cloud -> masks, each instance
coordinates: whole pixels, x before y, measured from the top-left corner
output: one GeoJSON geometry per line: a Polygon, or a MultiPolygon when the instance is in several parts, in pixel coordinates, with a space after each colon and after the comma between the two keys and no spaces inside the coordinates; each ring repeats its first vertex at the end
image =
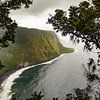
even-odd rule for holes
{"type": "Polygon", "coordinates": [[[64,0],[37,0],[33,2],[33,6],[31,7],[31,11],[32,9],[34,13],[37,14],[42,12],[46,10],[57,6],[62,4],[62,2],[66,1],[64,0]]]}
{"type": "Polygon", "coordinates": [[[78,5],[80,1],[81,2],[83,0],[33,0],[33,4],[30,6],[31,7],[27,9],[23,8],[17,11],[12,12],[13,16],[14,15],[17,13],[19,15],[23,15],[21,16],[26,15],[35,15],[33,16],[41,14],[47,10],[50,9],[62,8],[63,9],[68,9],[70,5],[78,5]]]}
{"type": "Polygon", "coordinates": [[[47,28],[50,27],[50,26],[46,24],[47,20],[49,16],[49,14],[53,14],[55,9],[57,9],[57,8],[66,10],[72,5],[77,5],[83,0],[33,0],[33,4],[30,6],[31,7],[27,9],[23,8],[16,11],[15,9],[15,11],[11,11],[11,12],[10,16],[15,20],[17,21],[18,25],[26,27],[37,27],[41,28],[41,27],[45,28],[43,27],[47,28]]]}
{"type": "Polygon", "coordinates": [[[17,11],[12,12],[13,15],[14,13],[14,12],[20,15],[24,14],[27,15],[38,15],[49,9],[55,8],[56,6],[56,9],[58,5],[61,6],[63,2],[64,4],[65,0],[33,0],[33,4],[30,6],[31,7],[27,9],[23,8],[17,11]]]}

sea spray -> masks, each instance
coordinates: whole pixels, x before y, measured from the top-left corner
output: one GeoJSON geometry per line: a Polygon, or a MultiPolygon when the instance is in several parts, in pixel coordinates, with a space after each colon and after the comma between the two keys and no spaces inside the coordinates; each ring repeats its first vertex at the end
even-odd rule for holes
{"type": "Polygon", "coordinates": [[[23,68],[15,72],[8,76],[8,78],[2,82],[1,87],[0,96],[0,100],[10,100],[12,96],[11,89],[12,85],[13,87],[14,81],[15,79],[19,78],[22,73],[26,70],[33,67],[40,66],[38,65],[50,64],[54,61],[58,59],[64,55],[66,54],[63,54],[58,57],[46,62],[34,65],[26,67],[27,68],[23,68]]]}

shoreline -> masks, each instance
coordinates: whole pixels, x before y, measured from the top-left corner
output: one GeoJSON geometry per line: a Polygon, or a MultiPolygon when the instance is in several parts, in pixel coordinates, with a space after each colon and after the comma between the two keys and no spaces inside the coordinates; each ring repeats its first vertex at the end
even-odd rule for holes
{"type": "MultiPolygon", "coordinates": [[[[17,67],[15,69],[10,70],[4,73],[0,76],[0,87],[1,87],[2,82],[7,79],[12,74],[21,69],[26,68],[30,66],[33,66],[38,64],[40,64],[51,60],[48,60],[43,62],[38,62],[38,63],[30,64],[28,66],[24,66],[24,67],[17,67]]],[[[58,58],[59,56],[57,56],[58,58]]],[[[54,58],[53,59],[54,59],[54,58]]],[[[52,60],[52,59],[51,59],[52,60]]]]}
{"type": "Polygon", "coordinates": [[[0,88],[1,86],[1,85],[3,82],[5,80],[12,74],[17,71],[23,68],[27,68],[29,66],[33,66],[44,63],[48,62],[61,56],[62,55],[73,53],[75,53],[77,51],[75,50],[71,52],[61,53],[61,54],[56,56],[56,57],[49,59],[46,61],[36,63],[28,65],[28,66],[23,67],[19,68],[21,67],[16,68],[4,73],[4,74],[0,76],[0,88]]]}
{"type": "MultiPolygon", "coordinates": [[[[48,62],[46,61],[42,62],[40,62],[28,65],[28,66],[16,68],[11,70],[7,72],[6,72],[0,76],[0,88],[1,86],[1,85],[3,82],[5,80],[12,74],[21,69],[26,68],[29,66],[33,66],[41,63],[48,62]]],[[[52,60],[52,59],[51,58],[51,60],[52,60]]]]}
{"type": "MultiPolygon", "coordinates": [[[[48,62],[61,56],[62,55],[64,54],[61,54],[57,56],[53,58],[52,58],[49,60],[45,61],[32,64],[29,65],[24,67],[18,68],[16,68],[4,73],[4,74],[0,76],[0,88],[1,86],[1,85],[3,82],[5,80],[12,74],[21,69],[26,68],[30,66],[37,66],[44,63],[48,62]]],[[[66,52],[65,54],[67,54],[66,52]]],[[[73,52],[72,51],[72,53],[73,53],[73,52]]]]}
{"type": "Polygon", "coordinates": [[[2,82],[8,78],[9,76],[10,75],[19,70],[23,68],[25,68],[29,66],[32,66],[33,64],[33,66],[37,64],[42,63],[40,62],[32,64],[31,64],[27,66],[23,67],[17,67],[14,69],[8,71],[4,73],[0,76],[0,87],[2,83],[2,82]]]}
{"type": "MultiPolygon", "coordinates": [[[[18,70],[18,68],[15,72],[14,70],[12,74],[8,74],[10,75],[5,78],[7,79],[3,79],[5,80],[1,83],[1,87],[2,91],[0,93],[0,98],[3,100],[7,100],[5,99],[10,100],[12,96],[12,94],[9,95],[10,91],[11,93],[11,88],[14,83],[13,82],[17,77],[18,79],[20,75],[26,70],[33,67],[37,67],[37,66],[45,64],[49,64],[63,56],[67,54],[67,53],[63,53],[65,54],[62,54],[58,56],[57,57],[45,62],[37,64],[30,66],[22,68],[18,70]],[[8,86],[8,84],[9,84],[9,85],[8,86]]],[[[68,54],[69,54],[70,53],[68,53],[68,54]]]]}
{"type": "Polygon", "coordinates": [[[10,100],[12,96],[12,94],[9,95],[10,91],[11,93],[11,88],[14,83],[14,81],[17,77],[18,79],[22,73],[26,70],[30,68],[40,66],[38,65],[50,64],[54,61],[67,54],[71,54],[76,53],[76,51],[74,48],[73,51],[69,52],[61,53],[58,55],[49,59],[46,61],[40,62],[33,64],[31,64],[27,66],[19,68],[14,69],[5,73],[4,75],[0,77],[0,88],[1,86],[0,93],[0,98],[3,100],[7,100],[5,99],[10,100]]]}

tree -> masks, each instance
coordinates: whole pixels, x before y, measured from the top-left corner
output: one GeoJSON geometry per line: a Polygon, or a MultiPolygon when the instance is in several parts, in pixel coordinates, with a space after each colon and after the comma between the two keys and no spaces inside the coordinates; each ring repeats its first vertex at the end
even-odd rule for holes
{"type": "MultiPolygon", "coordinates": [[[[15,41],[15,36],[17,25],[17,24],[14,19],[13,21],[9,16],[10,12],[10,10],[15,10],[19,9],[23,6],[26,8],[30,8],[28,7],[32,4],[33,0],[5,0],[5,2],[3,2],[0,0],[0,32],[3,32],[1,33],[0,34],[0,49],[4,47],[8,47],[9,46],[9,42],[10,42],[14,43],[15,41]]],[[[0,63],[0,70],[4,67],[1,63],[1,60],[0,63]]]]}
{"type": "Polygon", "coordinates": [[[26,99],[27,100],[41,100],[42,99],[44,95],[41,94],[41,91],[38,95],[37,92],[34,92],[33,96],[32,94],[31,97],[26,99]]]}
{"type": "MultiPolygon", "coordinates": [[[[32,97],[25,99],[28,100],[41,100],[42,99],[44,95],[41,94],[41,92],[37,93],[38,92],[33,92],[35,93],[30,96],[32,97]]],[[[13,97],[12,100],[17,100],[17,98],[15,97],[13,97]]]]}
{"type": "Polygon", "coordinates": [[[92,0],[92,2],[96,8],[96,9],[100,10],[100,0],[92,0]]]}
{"type": "Polygon", "coordinates": [[[0,1],[0,29],[2,29],[4,31],[3,34],[0,34],[0,48],[4,47],[8,47],[9,45],[10,40],[13,44],[15,41],[15,34],[16,30],[15,30],[17,26],[17,24],[14,19],[13,21],[9,16],[10,12],[10,10],[14,10],[19,9],[23,6],[26,8],[28,8],[30,4],[32,4],[33,1],[31,0],[5,0],[5,2],[1,2],[1,0],[0,1]]]}
{"type": "Polygon", "coordinates": [[[48,23],[53,25],[55,31],[56,30],[57,32],[61,31],[62,35],[70,35],[71,40],[73,40],[75,42],[79,43],[80,41],[85,43],[84,48],[90,50],[90,51],[95,47],[99,49],[100,49],[100,12],[95,7],[95,6],[90,4],[90,2],[84,1],[79,4],[79,6],[71,6],[69,9],[69,14],[68,18],[67,15],[66,11],[61,10],[59,9],[55,10],[55,15],[53,16],[51,15],[49,19],[48,17],[48,23]]]}
{"type": "Polygon", "coordinates": [[[92,100],[92,97],[90,97],[90,91],[94,97],[94,100],[100,100],[100,66],[100,0],[92,0],[92,3],[88,1],[84,1],[79,4],[79,6],[70,6],[69,11],[69,15],[68,17],[67,12],[59,9],[55,10],[55,14],[52,16],[51,14],[49,19],[48,17],[48,23],[53,25],[54,29],[57,33],[58,32],[60,31],[64,36],[69,35],[71,40],[73,40],[75,42],[79,43],[80,41],[84,43],[84,48],[90,51],[91,51],[95,48],[99,51],[95,52],[98,54],[98,59],[96,62],[93,58],[89,58],[89,63],[88,61],[87,66],[83,66],[85,70],[85,73],[88,83],[87,87],[84,89],[75,89],[73,94],[68,95],[69,97],[65,100],[92,100]],[[83,96],[86,95],[85,97],[83,96]]]}

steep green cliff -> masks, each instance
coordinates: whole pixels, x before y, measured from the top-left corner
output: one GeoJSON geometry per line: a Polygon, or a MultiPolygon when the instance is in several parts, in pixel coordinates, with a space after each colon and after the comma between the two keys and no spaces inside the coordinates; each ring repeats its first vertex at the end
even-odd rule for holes
{"type": "Polygon", "coordinates": [[[73,52],[74,50],[70,48],[64,48],[59,41],[55,33],[51,31],[47,31],[35,29],[30,29],[24,28],[18,27],[20,28],[17,28],[16,36],[16,40],[15,44],[11,44],[9,47],[1,49],[0,52],[0,58],[2,62],[5,66],[5,68],[1,70],[0,74],[1,73],[5,73],[3,72],[10,70],[17,68],[23,67],[34,64],[49,60],[60,55],[62,53],[69,52],[73,52]]]}

